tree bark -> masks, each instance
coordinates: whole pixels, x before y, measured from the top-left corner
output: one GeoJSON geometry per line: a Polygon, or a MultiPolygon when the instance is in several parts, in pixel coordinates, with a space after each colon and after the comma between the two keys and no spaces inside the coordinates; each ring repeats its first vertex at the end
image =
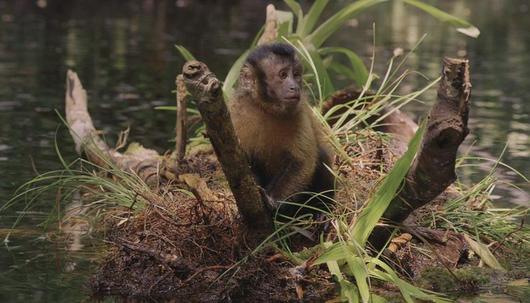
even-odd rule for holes
{"type": "MultiPolygon", "coordinates": [[[[446,58],[443,60],[442,77],[437,93],[437,99],[430,113],[427,124],[427,129],[423,139],[421,147],[407,175],[402,189],[396,198],[391,203],[383,216],[384,220],[392,224],[401,223],[415,210],[429,202],[441,193],[456,180],[455,164],[458,147],[469,132],[467,125],[469,110],[469,99],[471,91],[471,85],[469,75],[469,60],[446,58]]],[[[392,228],[386,227],[380,227],[375,229],[369,240],[376,250],[382,248],[392,233],[392,228]]]]}
{"type": "Polygon", "coordinates": [[[237,139],[228,109],[225,103],[220,82],[204,63],[196,61],[189,61],[184,65],[183,70],[184,81],[189,92],[197,103],[198,109],[206,126],[208,136],[235,198],[237,206],[247,226],[260,230],[272,230],[272,216],[266,207],[263,198],[251,172],[248,161],[237,139]]]}

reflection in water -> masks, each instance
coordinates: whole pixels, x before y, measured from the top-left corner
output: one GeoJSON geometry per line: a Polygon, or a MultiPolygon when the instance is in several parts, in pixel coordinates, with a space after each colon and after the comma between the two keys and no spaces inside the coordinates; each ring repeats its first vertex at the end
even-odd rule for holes
{"type": "MultiPolygon", "coordinates": [[[[0,174],[0,199],[6,201],[15,188],[36,174],[59,168],[59,163],[54,148],[56,129],[60,122],[53,109],[63,110],[64,76],[67,68],[73,68],[78,72],[89,94],[90,108],[95,124],[108,134],[107,139],[112,143],[121,129],[131,126],[131,139],[163,151],[170,148],[175,116],[170,112],[154,111],[153,106],[172,105],[174,78],[183,62],[174,48],[175,43],[184,45],[221,77],[236,58],[250,43],[263,22],[266,1],[228,1],[150,0],[122,1],[0,0],[0,174]]],[[[376,71],[382,75],[395,48],[402,48],[406,51],[414,46],[425,32],[428,36],[417,52],[410,57],[407,68],[420,71],[432,79],[439,75],[441,56],[467,55],[471,59],[473,90],[470,124],[472,133],[466,141],[473,155],[494,159],[499,156],[506,145],[504,161],[524,174],[529,176],[530,68],[530,16],[528,0],[455,0],[438,2],[447,11],[470,20],[482,30],[478,40],[469,39],[420,12],[397,1],[377,7],[349,22],[347,27],[335,35],[332,42],[356,50],[368,64],[372,49],[372,23],[376,23],[376,71]]],[[[8,251],[3,247],[0,253],[0,301],[43,301],[64,302],[79,301],[83,269],[89,268],[91,257],[86,253],[91,247],[84,247],[76,257],[32,234],[25,237],[12,237],[8,251]],[[81,277],[63,274],[74,263],[81,277]]],[[[500,205],[529,204],[528,186],[507,169],[501,169],[498,177],[524,187],[527,191],[518,191],[499,184],[495,193],[500,205]]],[[[44,220],[44,216],[55,203],[55,197],[49,195],[40,201],[22,223],[23,228],[32,228],[44,220]]],[[[467,167],[460,171],[460,179],[468,184],[479,179],[493,166],[492,162],[483,162],[477,167],[467,167]]],[[[56,134],[63,156],[68,160],[76,158],[69,134],[63,128],[56,134]]],[[[436,96],[433,89],[423,96],[424,103],[411,104],[407,109],[417,117],[423,117],[436,96]]],[[[422,77],[412,75],[402,86],[403,93],[426,84],[422,77]]],[[[14,211],[0,218],[0,228],[9,227],[18,214],[14,211]]],[[[341,6],[349,1],[337,1],[330,5],[341,6]]],[[[281,1],[272,1],[279,7],[284,7],[281,1]]]]}

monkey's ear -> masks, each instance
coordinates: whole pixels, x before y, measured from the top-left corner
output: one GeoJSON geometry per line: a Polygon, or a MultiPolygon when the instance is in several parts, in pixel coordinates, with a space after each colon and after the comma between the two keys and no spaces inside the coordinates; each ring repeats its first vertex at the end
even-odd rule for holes
{"type": "Polygon", "coordinates": [[[240,71],[239,82],[239,87],[244,89],[255,90],[256,86],[257,79],[256,74],[254,67],[247,63],[245,63],[242,67],[240,71]]]}

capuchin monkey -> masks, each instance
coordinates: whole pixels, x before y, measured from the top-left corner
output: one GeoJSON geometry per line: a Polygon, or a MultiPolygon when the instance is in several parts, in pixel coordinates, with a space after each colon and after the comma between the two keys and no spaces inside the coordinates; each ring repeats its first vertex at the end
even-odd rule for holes
{"type": "Polygon", "coordinates": [[[241,70],[236,90],[230,105],[230,112],[237,136],[243,149],[246,153],[253,173],[271,210],[279,209],[280,213],[291,216],[310,212],[296,206],[284,204],[282,207],[280,201],[289,201],[320,208],[324,208],[332,201],[334,188],[334,176],[329,170],[332,166],[333,153],[326,140],[323,127],[315,117],[302,92],[302,66],[296,56],[295,49],[288,44],[277,43],[260,46],[248,56],[241,70]]]}

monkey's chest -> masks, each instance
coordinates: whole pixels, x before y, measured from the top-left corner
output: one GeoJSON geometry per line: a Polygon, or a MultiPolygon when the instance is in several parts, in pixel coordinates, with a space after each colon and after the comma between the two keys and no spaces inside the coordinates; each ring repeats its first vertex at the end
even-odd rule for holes
{"type": "Polygon", "coordinates": [[[316,156],[316,140],[311,128],[296,128],[288,126],[268,125],[264,123],[263,127],[259,128],[252,132],[248,132],[246,138],[240,138],[243,148],[250,157],[254,168],[261,170],[264,174],[274,174],[282,169],[292,161],[312,161],[316,156]]]}

